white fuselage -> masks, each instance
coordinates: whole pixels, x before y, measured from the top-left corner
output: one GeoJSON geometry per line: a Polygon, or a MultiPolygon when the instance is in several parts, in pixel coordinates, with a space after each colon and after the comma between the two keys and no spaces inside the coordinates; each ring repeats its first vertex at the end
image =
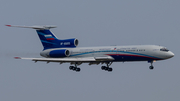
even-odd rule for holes
{"type": "Polygon", "coordinates": [[[45,57],[49,57],[49,54],[52,50],[67,49],[70,51],[70,55],[67,57],[72,57],[76,58],[83,57],[104,57],[111,56],[114,60],[112,61],[145,61],[162,60],[167,59],[172,57],[175,55],[170,51],[165,48],[165,47],[154,45],[134,45],[132,46],[114,46],[96,47],[92,47],[74,48],[58,48],[45,50],[40,53],[41,56],[45,57]]]}

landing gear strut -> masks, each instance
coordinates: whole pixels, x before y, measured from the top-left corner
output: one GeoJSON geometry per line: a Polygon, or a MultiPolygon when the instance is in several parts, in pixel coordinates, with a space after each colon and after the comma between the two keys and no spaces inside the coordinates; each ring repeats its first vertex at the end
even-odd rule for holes
{"type": "Polygon", "coordinates": [[[76,66],[70,66],[69,69],[77,72],[80,72],[81,69],[77,67],[77,64],[74,65],[76,66]]]}
{"type": "Polygon", "coordinates": [[[109,72],[112,72],[113,69],[109,67],[112,63],[113,62],[109,62],[105,64],[107,64],[107,66],[102,66],[101,69],[109,72]]]}
{"type": "Polygon", "coordinates": [[[150,65],[149,68],[151,70],[155,69],[154,68],[153,64],[152,66],[153,62],[153,61],[149,62],[151,63],[151,67],[150,65]]]}

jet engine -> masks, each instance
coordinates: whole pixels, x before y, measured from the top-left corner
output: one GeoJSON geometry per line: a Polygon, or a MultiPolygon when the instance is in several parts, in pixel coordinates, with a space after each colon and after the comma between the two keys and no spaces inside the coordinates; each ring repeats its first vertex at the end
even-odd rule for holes
{"type": "Polygon", "coordinates": [[[53,50],[49,52],[49,57],[58,58],[64,57],[68,57],[70,55],[70,51],[66,49],[63,49],[59,50],[53,50]]]}
{"type": "Polygon", "coordinates": [[[75,38],[71,39],[60,40],[60,47],[74,47],[78,46],[79,41],[77,40],[79,39],[73,39],[75,38]]]}

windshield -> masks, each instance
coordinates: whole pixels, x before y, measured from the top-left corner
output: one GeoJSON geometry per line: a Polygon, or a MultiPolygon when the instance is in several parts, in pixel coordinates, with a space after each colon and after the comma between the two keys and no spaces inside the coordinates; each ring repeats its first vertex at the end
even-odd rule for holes
{"type": "Polygon", "coordinates": [[[167,52],[170,51],[166,48],[161,48],[160,51],[164,51],[167,52]]]}

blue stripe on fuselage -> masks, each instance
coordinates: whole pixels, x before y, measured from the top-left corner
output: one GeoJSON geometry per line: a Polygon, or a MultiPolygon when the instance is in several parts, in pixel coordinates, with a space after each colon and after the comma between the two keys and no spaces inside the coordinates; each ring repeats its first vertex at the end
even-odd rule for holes
{"type": "Polygon", "coordinates": [[[102,52],[110,52],[110,54],[104,54],[107,55],[112,56],[115,60],[116,61],[141,61],[145,60],[143,61],[150,60],[161,60],[163,59],[152,56],[144,54],[131,52],[120,51],[110,50],[104,50],[106,51],[101,51],[87,52],[76,54],[70,56],[79,56],[87,54],[90,54],[102,52]],[[117,52],[125,53],[129,53],[127,54],[118,54],[120,53],[116,54],[117,52]],[[115,53],[115,54],[112,54],[112,52],[115,53]]]}

